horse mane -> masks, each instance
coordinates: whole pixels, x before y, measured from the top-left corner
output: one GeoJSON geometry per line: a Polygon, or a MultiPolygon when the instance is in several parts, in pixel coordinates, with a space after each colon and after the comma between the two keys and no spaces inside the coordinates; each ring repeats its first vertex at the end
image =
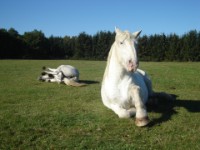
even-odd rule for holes
{"type": "Polygon", "coordinates": [[[103,80],[106,75],[107,75],[109,66],[110,64],[110,60],[112,55],[113,49],[114,44],[115,44],[114,42],[113,45],[112,45],[108,55],[106,69],[104,75],[103,80]]]}

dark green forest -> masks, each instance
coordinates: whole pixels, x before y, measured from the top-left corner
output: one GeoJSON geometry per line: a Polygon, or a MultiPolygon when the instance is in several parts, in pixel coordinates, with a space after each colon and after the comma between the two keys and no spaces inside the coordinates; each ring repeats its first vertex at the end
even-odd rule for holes
{"type": "MultiPolygon", "coordinates": [[[[94,35],[88,35],[87,33],[83,32],[76,36],[72,36],[56,37],[54,36],[46,37],[42,31],[34,30],[30,32],[26,32],[21,36],[13,27],[8,30],[4,29],[0,29],[0,59],[74,59],[97,60],[104,60],[106,59],[111,46],[114,40],[115,34],[114,32],[106,31],[102,31],[98,32],[94,35]]],[[[192,30],[182,35],[171,34],[167,35],[163,34],[145,35],[141,36],[138,40],[138,47],[139,51],[138,53],[140,60],[147,61],[200,61],[200,31],[192,30]]]]}

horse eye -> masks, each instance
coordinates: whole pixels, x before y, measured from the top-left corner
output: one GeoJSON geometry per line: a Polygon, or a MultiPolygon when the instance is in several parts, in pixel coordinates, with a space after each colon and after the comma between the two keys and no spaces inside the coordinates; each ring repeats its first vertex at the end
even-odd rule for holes
{"type": "Polygon", "coordinates": [[[123,43],[124,42],[120,42],[121,46],[123,43]]]}

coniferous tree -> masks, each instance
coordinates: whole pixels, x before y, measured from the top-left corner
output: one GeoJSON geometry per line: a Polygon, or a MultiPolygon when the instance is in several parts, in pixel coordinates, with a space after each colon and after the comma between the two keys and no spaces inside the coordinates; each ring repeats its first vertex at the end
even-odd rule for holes
{"type": "MultiPolygon", "coordinates": [[[[115,33],[102,31],[98,32],[92,36],[85,33],[86,32],[81,33],[77,36],[69,37],[70,36],[60,37],[56,37],[52,36],[48,38],[46,38],[42,31],[34,30],[30,32],[25,32],[24,35],[20,35],[13,27],[8,30],[4,29],[0,29],[0,59],[10,58],[13,59],[29,58],[34,59],[62,59],[66,58],[68,59],[72,58],[79,59],[96,59],[101,60],[106,59],[110,49],[115,37],[115,33]]],[[[147,36],[145,35],[139,38],[138,43],[139,52],[138,53],[140,60],[149,61],[200,61],[200,33],[195,30],[192,30],[182,36],[179,36],[175,34],[171,34],[166,36],[165,34],[158,34],[147,36]]]]}
{"type": "Polygon", "coordinates": [[[79,58],[86,59],[90,58],[90,56],[92,52],[92,37],[88,35],[84,32],[83,32],[81,33],[80,33],[76,40],[75,49],[75,51],[74,58],[79,59],[79,58]]]}
{"type": "Polygon", "coordinates": [[[71,58],[73,56],[74,52],[74,42],[73,38],[68,37],[70,36],[65,36],[63,39],[64,48],[65,58],[71,58]]]}
{"type": "Polygon", "coordinates": [[[30,55],[28,57],[43,59],[41,58],[47,58],[47,46],[46,48],[47,44],[47,41],[45,36],[43,32],[42,34],[42,31],[35,30],[31,32],[25,32],[23,36],[23,39],[27,45],[29,49],[28,54],[26,55],[30,55]]]}

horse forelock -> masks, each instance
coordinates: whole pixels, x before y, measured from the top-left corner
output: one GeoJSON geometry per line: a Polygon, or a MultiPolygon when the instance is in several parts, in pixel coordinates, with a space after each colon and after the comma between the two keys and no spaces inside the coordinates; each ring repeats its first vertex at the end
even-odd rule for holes
{"type": "Polygon", "coordinates": [[[127,39],[130,40],[132,37],[130,32],[129,31],[125,31],[123,32],[118,33],[120,34],[116,34],[115,41],[122,42],[127,39]]]}

